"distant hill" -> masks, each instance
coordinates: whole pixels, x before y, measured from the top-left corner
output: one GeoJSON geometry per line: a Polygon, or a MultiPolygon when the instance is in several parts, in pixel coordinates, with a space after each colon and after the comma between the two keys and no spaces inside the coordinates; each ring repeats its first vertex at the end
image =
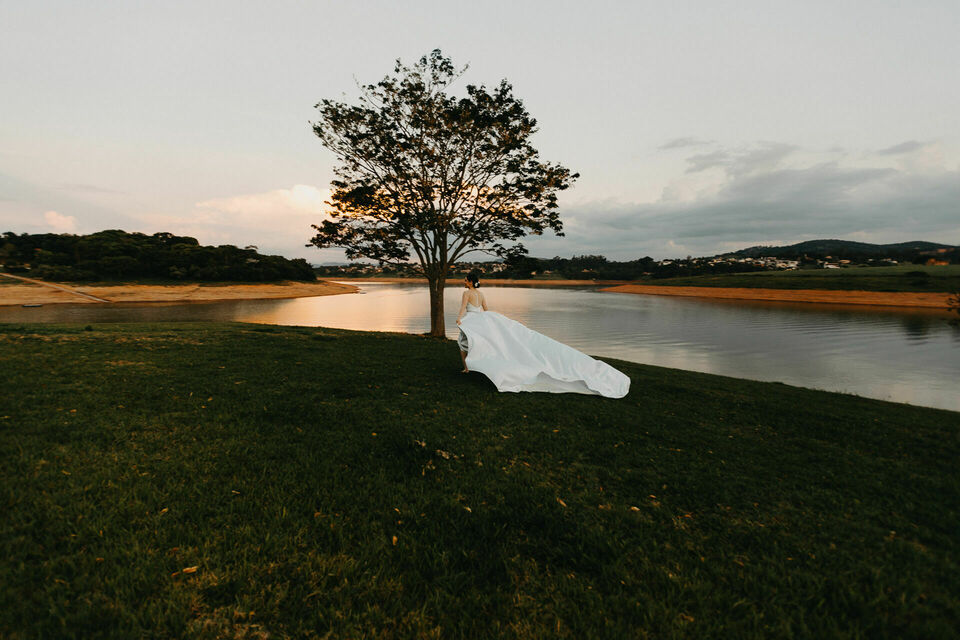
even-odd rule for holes
{"type": "Polygon", "coordinates": [[[806,241],[786,246],[756,246],[721,255],[740,257],[758,257],[765,256],[790,259],[805,256],[813,258],[823,258],[827,256],[844,258],[853,257],[893,258],[947,252],[951,253],[960,250],[960,247],[925,241],[912,241],[889,244],[875,244],[835,239],[821,239],[806,241]]]}

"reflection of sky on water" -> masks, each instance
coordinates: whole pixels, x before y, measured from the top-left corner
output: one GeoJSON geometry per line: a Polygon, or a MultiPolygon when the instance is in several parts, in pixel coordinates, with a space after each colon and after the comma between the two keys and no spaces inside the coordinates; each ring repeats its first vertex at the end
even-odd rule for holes
{"type": "MultiPolygon", "coordinates": [[[[484,287],[489,307],[555,339],[592,354],[664,366],[853,393],[866,396],[960,410],[960,328],[950,326],[943,314],[920,311],[806,304],[733,301],[604,293],[591,288],[542,288],[484,287]]],[[[364,283],[362,294],[279,300],[261,300],[183,304],[53,305],[37,309],[0,308],[0,322],[32,321],[75,322],[221,320],[420,333],[429,331],[428,294],[425,285],[364,283]]],[[[448,287],[445,302],[448,337],[455,338],[461,286],[448,287]]]]}

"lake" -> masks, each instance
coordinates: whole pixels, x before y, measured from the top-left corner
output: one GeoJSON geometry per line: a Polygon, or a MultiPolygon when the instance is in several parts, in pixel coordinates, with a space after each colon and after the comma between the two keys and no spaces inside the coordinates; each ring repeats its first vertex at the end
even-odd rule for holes
{"type": "MultiPolygon", "coordinates": [[[[715,300],[599,292],[596,287],[510,287],[485,287],[489,307],[551,337],[593,355],[756,380],[777,381],[788,384],[960,411],[960,327],[951,326],[946,315],[930,311],[848,306],[715,300]]],[[[421,333],[429,330],[428,295],[425,284],[363,283],[361,294],[278,300],[260,300],[175,304],[150,303],[49,305],[40,308],[0,307],[0,322],[231,321],[421,333]]],[[[460,298],[460,284],[446,289],[447,336],[457,337],[455,320],[460,298]]]]}

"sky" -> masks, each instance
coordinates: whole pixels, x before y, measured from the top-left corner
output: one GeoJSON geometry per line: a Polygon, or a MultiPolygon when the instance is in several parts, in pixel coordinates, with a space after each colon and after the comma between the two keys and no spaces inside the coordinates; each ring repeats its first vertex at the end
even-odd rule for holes
{"type": "Polygon", "coordinates": [[[317,263],[343,261],[342,250],[304,247],[325,213],[335,159],[310,129],[322,98],[356,101],[356,82],[373,83],[390,73],[397,57],[409,64],[436,47],[468,70],[451,92],[461,94],[466,83],[494,85],[506,77],[540,127],[533,140],[543,159],[577,170],[582,176],[559,200],[566,236],[531,237],[523,242],[536,257],[600,254],[619,260],[709,255],[760,244],[781,245],[821,237],[885,243],[920,239],[960,245],[960,1],[796,0],[566,2],[561,0],[358,2],[228,1],[0,0],[0,231],[86,233],[113,228],[150,233],[165,231],[193,236],[205,244],[235,244],[317,263]]]}

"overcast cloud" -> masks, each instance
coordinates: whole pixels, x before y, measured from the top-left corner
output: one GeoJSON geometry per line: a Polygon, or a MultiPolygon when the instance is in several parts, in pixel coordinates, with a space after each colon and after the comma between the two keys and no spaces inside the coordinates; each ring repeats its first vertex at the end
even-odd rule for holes
{"type": "Polygon", "coordinates": [[[343,260],[342,250],[304,247],[323,214],[335,160],[309,130],[320,98],[356,99],[355,81],[375,82],[392,69],[396,57],[410,63],[436,47],[468,69],[455,93],[468,83],[494,85],[506,77],[540,126],[535,142],[545,160],[563,163],[582,176],[560,199],[566,237],[533,237],[524,242],[535,256],[599,253],[615,259],[708,255],[756,244],[785,244],[826,236],[885,243],[921,239],[960,245],[960,83],[953,82],[960,53],[960,4],[954,0],[924,0],[917,3],[735,0],[620,1],[492,0],[482,5],[465,0],[376,1],[358,3],[237,0],[229,9],[217,0],[155,2],[37,0],[0,3],[0,110],[0,231],[87,233],[103,229],[188,234],[207,244],[229,243],[318,262],[343,260]]]}
{"type": "MultiPolygon", "coordinates": [[[[721,149],[688,157],[689,172],[713,171],[715,179],[695,197],[681,202],[662,199],[653,203],[585,204],[567,209],[565,234],[576,238],[577,253],[601,254],[620,259],[714,254],[760,244],[779,245],[820,238],[837,238],[882,243],[924,239],[948,243],[960,238],[960,169],[928,165],[923,157],[939,155],[935,145],[898,144],[898,155],[913,154],[894,167],[885,156],[892,155],[888,148],[873,154],[873,162],[853,166],[830,158],[837,153],[808,154],[795,145],[765,142],[739,151],[721,149]]],[[[537,238],[527,243],[532,253],[544,256],[568,253],[560,250],[570,245],[563,239],[537,238]]]]}

